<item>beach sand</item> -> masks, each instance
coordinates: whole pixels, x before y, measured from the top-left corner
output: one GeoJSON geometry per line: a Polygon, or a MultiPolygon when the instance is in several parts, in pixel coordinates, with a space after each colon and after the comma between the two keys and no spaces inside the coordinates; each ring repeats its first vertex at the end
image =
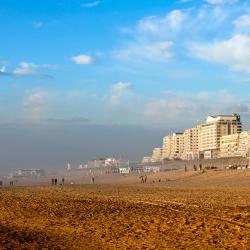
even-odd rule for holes
{"type": "Polygon", "coordinates": [[[160,173],[148,175],[147,183],[140,183],[139,175],[98,177],[95,184],[54,186],[45,185],[37,186],[4,187],[0,188],[0,249],[7,249],[216,249],[250,249],[250,170],[220,171],[195,172],[191,171],[186,173],[182,171],[160,173]]]}

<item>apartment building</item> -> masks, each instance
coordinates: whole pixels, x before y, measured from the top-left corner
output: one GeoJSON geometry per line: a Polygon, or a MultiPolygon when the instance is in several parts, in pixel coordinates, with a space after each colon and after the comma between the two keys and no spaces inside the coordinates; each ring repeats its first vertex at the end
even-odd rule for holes
{"type": "Polygon", "coordinates": [[[242,132],[242,126],[239,114],[234,114],[232,115],[224,115],[208,116],[205,123],[196,126],[196,127],[187,129],[182,133],[176,133],[164,137],[163,140],[162,148],[155,148],[150,161],[160,161],[164,159],[177,159],[190,160],[203,158],[208,159],[216,158],[220,157],[247,156],[250,145],[250,132],[242,132]]]}
{"type": "Polygon", "coordinates": [[[222,136],[221,138],[220,149],[220,157],[236,157],[238,156],[245,157],[248,155],[248,151],[250,143],[250,131],[245,131],[238,134],[238,133],[225,136],[222,136]]]}
{"type": "Polygon", "coordinates": [[[163,149],[161,148],[155,148],[154,147],[153,152],[151,159],[152,162],[158,162],[162,161],[162,155],[163,149]]]}
{"type": "Polygon", "coordinates": [[[183,135],[184,139],[184,151],[181,157],[183,159],[191,160],[194,159],[198,159],[200,158],[200,154],[201,140],[200,141],[201,133],[201,125],[198,125],[197,127],[191,128],[185,130],[183,135]]]}
{"type": "Polygon", "coordinates": [[[163,138],[162,154],[162,158],[164,159],[168,158],[169,159],[181,159],[184,151],[184,140],[183,133],[174,133],[170,136],[167,136],[163,138]]]}
{"type": "Polygon", "coordinates": [[[150,163],[152,160],[153,159],[149,156],[145,156],[144,158],[143,156],[142,163],[150,163]]]}
{"type": "Polygon", "coordinates": [[[220,151],[220,140],[222,136],[234,134],[243,132],[242,131],[242,125],[240,120],[240,116],[236,114],[232,115],[226,115],[208,116],[205,124],[202,124],[201,131],[201,149],[204,153],[204,158],[210,159],[211,158],[215,158],[219,157],[220,151]]]}
{"type": "Polygon", "coordinates": [[[240,134],[235,133],[230,135],[222,136],[220,140],[220,157],[231,157],[238,156],[239,143],[239,136],[240,134]]]}
{"type": "Polygon", "coordinates": [[[162,151],[162,157],[163,159],[167,159],[170,158],[171,150],[171,140],[172,136],[168,135],[170,136],[166,136],[163,138],[162,151]]]}
{"type": "Polygon", "coordinates": [[[239,144],[238,153],[240,156],[247,157],[247,156],[250,157],[249,153],[250,145],[250,131],[244,131],[239,134],[239,144]]]}

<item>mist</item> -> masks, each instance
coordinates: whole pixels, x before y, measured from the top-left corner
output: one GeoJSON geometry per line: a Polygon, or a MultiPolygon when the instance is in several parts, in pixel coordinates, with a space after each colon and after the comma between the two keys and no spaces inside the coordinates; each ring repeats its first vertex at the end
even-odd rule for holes
{"type": "Polygon", "coordinates": [[[75,169],[79,163],[83,163],[89,160],[101,157],[121,157],[126,160],[135,161],[139,161],[145,155],[152,153],[152,148],[161,145],[162,137],[167,133],[162,129],[156,129],[133,126],[122,126],[114,125],[110,126],[100,125],[58,123],[54,124],[46,123],[42,124],[0,124],[0,173],[6,173],[21,168],[41,168],[49,170],[55,170],[64,169],[69,161],[75,169]]]}

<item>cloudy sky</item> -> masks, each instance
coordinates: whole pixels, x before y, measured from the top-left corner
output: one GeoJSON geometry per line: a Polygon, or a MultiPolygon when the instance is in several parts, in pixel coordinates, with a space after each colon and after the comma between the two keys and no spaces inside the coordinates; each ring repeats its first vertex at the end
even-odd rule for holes
{"type": "MultiPolygon", "coordinates": [[[[140,158],[143,152],[156,145],[152,135],[153,130],[160,146],[160,136],[195,124],[203,121],[206,115],[222,113],[240,113],[246,129],[250,129],[250,1],[230,0],[128,0],[124,1],[110,0],[89,1],[85,0],[22,0],[1,0],[0,20],[0,111],[3,140],[1,140],[0,148],[4,148],[7,142],[10,150],[5,151],[4,158],[12,160],[10,165],[15,166],[24,158],[28,161],[28,157],[22,157],[30,152],[30,147],[24,147],[25,153],[20,156],[17,145],[27,142],[27,138],[34,137],[33,148],[50,143],[57,149],[60,140],[66,140],[65,134],[57,131],[79,131],[79,136],[75,136],[77,150],[65,144],[72,159],[72,152],[79,152],[77,159],[81,159],[81,152],[85,152],[83,160],[102,153],[102,148],[97,147],[99,152],[87,154],[85,148],[80,147],[82,140],[86,145],[91,142],[94,148],[98,143],[98,137],[117,136],[117,132],[112,135],[113,128],[117,128],[124,136],[118,140],[128,139],[127,131],[133,142],[135,132],[141,135],[141,149],[138,143],[132,154],[127,155],[135,159],[135,151],[140,158]],[[42,142],[35,139],[39,137],[34,130],[39,129],[44,131],[42,142]],[[92,133],[81,134],[79,127],[92,133]],[[53,133],[57,135],[55,141],[50,141],[53,133]],[[151,136],[147,137],[146,129],[151,136]],[[14,152],[14,157],[9,157],[14,152]]],[[[49,162],[39,162],[46,165],[62,160],[58,150],[57,157],[49,162]]],[[[117,154],[128,151],[129,143],[125,142],[117,154]]],[[[107,141],[107,154],[112,154],[112,144],[107,141]]],[[[6,166],[6,161],[0,161],[0,167],[6,166]]],[[[54,158],[49,154],[45,154],[43,158],[54,158]]],[[[48,147],[44,146],[44,154],[48,147]]]]}

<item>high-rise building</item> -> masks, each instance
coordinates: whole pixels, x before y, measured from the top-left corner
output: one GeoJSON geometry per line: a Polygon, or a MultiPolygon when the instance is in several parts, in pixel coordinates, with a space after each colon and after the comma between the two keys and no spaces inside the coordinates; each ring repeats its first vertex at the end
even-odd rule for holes
{"type": "Polygon", "coordinates": [[[182,156],[184,151],[184,140],[183,133],[173,133],[173,135],[164,137],[163,142],[162,155],[163,159],[169,158],[170,159],[181,159],[182,156]]]}
{"type": "Polygon", "coordinates": [[[187,129],[185,130],[183,135],[184,139],[184,150],[183,154],[181,158],[184,159],[190,160],[195,159],[199,159],[200,157],[200,153],[201,143],[200,139],[201,135],[201,125],[197,125],[196,127],[187,129]]]}
{"type": "Polygon", "coordinates": [[[220,142],[220,157],[245,157],[247,156],[250,143],[250,132],[248,131],[244,131],[239,134],[237,133],[229,135],[223,136],[222,135],[220,142]]]}
{"type": "Polygon", "coordinates": [[[222,136],[229,135],[237,133],[241,133],[242,129],[242,125],[240,120],[240,116],[237,114],[233,114],[235,115],[223,115],[211,116],[207,117],[206,123],[202,125],[201,132],[201,149],[204,153],[204,158],[215,158],[219,157],[220,145],[220,140],[222,136]]]}
{"type": "Polygon", "coordinates": [[[182,133],[176,133],[164,137],[162,148],[155,148],[150,161],[160,161],[164,159],[180,159],[191,160],[203,158],[208,159],[222,157],[247,156],[250,145],[250,132],[242,132],[242,126],[239,114],[234,114],[232,115],[225,115],[207,116],[206,123],[195,126],[197,127],[187,129],[182,133]]]}

